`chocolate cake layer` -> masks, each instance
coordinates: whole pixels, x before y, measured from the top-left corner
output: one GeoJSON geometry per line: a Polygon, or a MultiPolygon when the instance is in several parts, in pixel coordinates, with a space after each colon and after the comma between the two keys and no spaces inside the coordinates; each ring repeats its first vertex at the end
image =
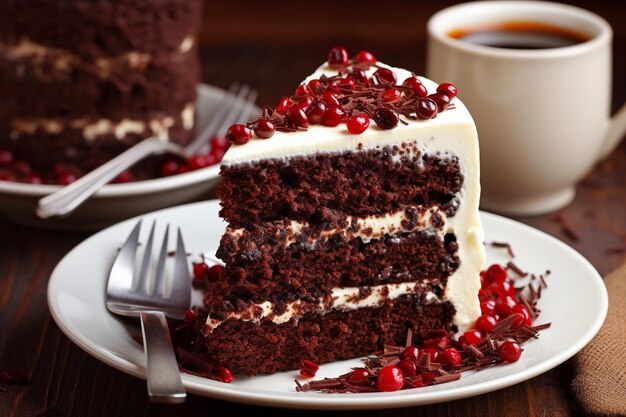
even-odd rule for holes
{"type": "Polygon", "coordinates": [[[392,283],[411,282],[427,280],[435,291],[445,288],[447,277],[455,271],[459,263],[456,253],[458,246],[452,234],[443,239],[431,230],[402,233],[365,243],[359,238],[345,242],[329,240],[320,243],[314,250],[294,244],[287,247],[279,245],[268,251],[264,248],[246,251],[244,243],[225,235],[217,253],[227,264],[219,281],[211,283],[209,292],[212,296],[207,306],[215,311],[230,310],[242,300],[258,303],[266,301],[282,303],[298,299],[318,299],[330,293],[333,288],[342,287],[369,286],[392,283]]]}
{"type": "Polygon", "coordinates": [[[288,160],[276,159],[264,160],[249,164],[222,167],[220,184],[217,193],[222,202],[220,214],[233,228],[248,227],[264,222],[282,219],[305,220],[312,224],[317,224],[325,221],[323,208],[339,210],[348,215],[363,216],[392,212],[408,205],[440,206],[450,217],[456,211],[457,203],[455,196],[462,186],[463,178],[457,157],[423,154],[416,150],[394,146],[371,150],[295,157],[288,160]]]}
{"type": "Polygon", "coordinates": [[[0,5],[0,42],[11,44],[19,42],[23,37],[44,45],[71,50],[84,57],[114,56],[131,51],[155,52],[176,49],[183,39],[190,34],[196,33],[199,28],[201,16],[202,1],[196,0],[57,0],[3,0],[0,5]]]}
{"type": "MultiPolygon", "coordinates": [[[[251,375],[264,374],[299,368],[302,358],[322,363],[367,355],[381,349],[388,343],[403,345],[409,328],[413,331],[415,344],[419,342],[428,331],[441,328],[454,330],[451,323],[455,310],[449,302],[425,304],[421,295],[409,295],[375,308],[364,308],[347,312],[333,311],[323,315],[312,313],[280,325],[267,321],[256,324],[251,322],[233,321],[224,322],[205,338],[199,335],[200,329],[189,325],[179,327],[174,336],[176,345],[186,350],[200,353],[226,367],[232,372],[251,375]]],[[[201,325],[203,319],[193,322],[196,326],[201,325]]]]}
{"type": "Polygon", "coordinates": [[[189,103],[194,103],[199,72],[198,59],[195,48],[185,53],[155,53],[145,62],[139,64],[126,61],[115,62],[111,67],[98,67],[92,62],[82,62],[63,71],[28,61],[8,59],[0,54],[0,89],[3,93],[3,107],[0,125],[14,129],[13,122],[20,119],[61,117],[71,119],[93,116],[118,120],[125,118],[140,119],[150,115],[146,113],[161,112],[165,114],[178,113],[189,103]]]}

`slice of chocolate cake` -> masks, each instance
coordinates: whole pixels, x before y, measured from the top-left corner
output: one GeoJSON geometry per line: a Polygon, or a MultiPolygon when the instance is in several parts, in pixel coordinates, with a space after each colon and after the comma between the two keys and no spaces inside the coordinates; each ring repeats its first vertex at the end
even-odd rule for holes
{"type": "Polygon", "coordinates": [[[223,160],[218,194],[222,204],[221,215],[229,225],[216,255],[226,264],[222,277],[212,282],[205,303],[208,316],[201,330],[203,337],[188,348],[204,353],[235,373],[256,374],[299,368],[302,358],[320,363],[366,355],[382,348],[384,344],[403,345],[409,328],[418,342],[429,330],[442,328],[461,332],[473,324],[480,311],[477,293],[480,287],[479,273],[485,259],[482,229],[478,209],[480,187],[478,141],[474,122],[451,84],[436,84],[402,69],[392,68],[369,59],[337,61],[345,52],[333,50],[326,62],[298,88],[294,96],[282,100],[277,109],[265,108],[262,120],[232,127],[229,133],[233,143],[223,160]]]}
{"type": "Polygon", "coordinates": [[[160,1],[114,0],[85,1],[7,0],[0,3],[0,90],[3,94],[0,112],[0,148],[11,152],[15,159],[26,163],[46,181],[57,182],[60,171],[72,170],[79,174],[92,169],[141,140],[151,136],[184,144],[194,136],[196,87],[199,79],[196,33],[199,27],[201,0],[164,0],[160,1]]]}

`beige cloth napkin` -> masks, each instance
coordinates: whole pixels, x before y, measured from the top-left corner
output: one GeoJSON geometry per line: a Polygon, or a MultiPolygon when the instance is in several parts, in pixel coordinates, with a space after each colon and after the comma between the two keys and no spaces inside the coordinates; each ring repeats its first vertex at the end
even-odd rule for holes
{"type": "Polygon", "coordinates": [[[586,413],[599,416],[626,416],[626,263],[608,275],[604,280],[609,294],[609,308],[605,323],[597,335],[574,359],[576,375],[572,383],[572,388],[581,406],[586,413]]]}

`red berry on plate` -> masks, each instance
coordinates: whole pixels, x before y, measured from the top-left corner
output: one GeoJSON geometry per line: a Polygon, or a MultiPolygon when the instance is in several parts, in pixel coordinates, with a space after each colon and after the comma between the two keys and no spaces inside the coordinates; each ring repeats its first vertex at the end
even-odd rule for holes
{"type": "Polygon", "coordinates": [[[440,93],[447,95],[450,99],[450,100],[454,99],[457,95],[457,89],[453,84],[449,83],[441,83],[437,88],[437,92],[440,93]]]}
{"type": "Polygon", "coordinates": [[[363,368],[354,369],[348,376],[346,380],[350,383],[356,385],[369,385],[370,381],[370,375],[371,375],[369,371],[363,368]]]}
{"type": "Polygon", "coordinates": [[[417,373],[417,369],[416,364],[415,362],[408,359],[404,359],[397,363],[397,365],[406,377],[415,377],[417,373]]]}
{"type": "Polygon", "coordinates": [[[306,84],[300,84],[296,89],[294,95],[298,97],[313,95],[313,92],[310,87],[306,84]]]}
{"type": "Polygon", "coordinates": [[[112,181],[115,183],[126,183],[130,182],[134,180],[134,177],[130,170],[124,170],[112,181]]]}
{"type": "Polygon", "coordinates": [[[381,369],[377,378],[377,386],[380,391],[388,392],[400,390],[404,386],[405,378],[403,373],[399,367],[391,365],[387,365],[381,369]]]}
{"type": "Polygon", "coordinates": [[[486,273],[486,277],[487,281],[491,282],[498,281],[502,281],[507,278],[508,274],[505,268],[501,265],[497,264],[493,264],[487,269],[486,273]]]}
{"type": "Polygon", "coordinates": [[[324,91],[324,87],[320,80],[318,79],[314,79],[310,81],[309,80],[308,85],[309,89],[311,90],[313,94],[317,96],[318,95],[322,94],[324,91]]]}
{"type": "Polygon", "coordinates": [[[254,132],[259,138],[263,139],[267,139],[273,136],[276,130],[274,124],[265,119],[259,118],[254,124],[253,128],[254,132]]]}
{"type": "Polygon", "coordinates": [[[59,183],[62,185],[68,185],[74,182],[77,178],[74,174],[70,173],[64,173],[59,176],[59,183]]]}
{"type": "Polygon", "coordinates": [[[504,341],[500,346],[498,350],[499,355],[502,360],[509,363],[516,362],[521,356],[523,350],[518,343],[511,341],[504,341]]]}
{"type": "Polygon", "coordinates": [[[208,275],[209,267],[206,263],[202,262],[198,262],[198,263],[195,262],[192,264],[193,268],[193,278],[196,279],[200,279],[204,278],[207,273],[208,275]]]}
{"type": "Polygon", "coordinates": [[[188,158],[187,162],[192,170],[196,170],[199,169],[204,168],[210,165],[210,160],[206,157],[209,155],[203,154],[196,154],[188,158]]]}
{"type": "Polygon", "coordinates": [[[232,373],[226,368],[222,366],[217,366],[215,369],[215,373],[214,375],[217,380],[225,383],[229,383],[233,381],[234,377],[232,373]]]}
{"type": "Polygon", "coordinates": [[[198,314],[196,310],[190,309],[189,309],[185,312],[184,316],[185,320],[192,321],[198,318],[198,314]]]}
{"type": "Polygon", "coordinates": [[[26,182],[27,182],[30,184],[42,184],[42,179],[39,175],[32,173],[26,178],[26,182]]]}
{"type": "Polygon", "coordinates": [[[350,133],[356,134],[360,134],[364,132],[369,126],[370,122],[368,115],[355,115],[350,117],[349,117],[346,123],[347,128],[350,133]]]}
{"type": "Polygon", "coordinates": [[[319,369],[319,365],[316,363],[312,361],[305,359],[304,358],[301,362],[301,376],[303,372],[304,372],[312,377],[316,374],[319,369]]]}
{"type": "Polygon", "coordinates": [[[332,93],[328,91],[322,94],[322,100],[329,106],[339,106],[339,102],[336,96],[332,93]]]}
{"type": "Polygon", "coordinates": [[[291,125],[296,128],[301,127],[306,129],[309,125],[309,121],[307,116],[305,112],[302,108],[296,107],[292,107],[288,112],[288,119],[291,125]]]}
{"type": "Polygon", "coordinates": [[[476,329],[477,329],[486,334],[487,333],[491,331],[495,326],[497,322],[497,321],[494,316],[488,315],[484,315],[479,316],[475,324],[476,329]]]}
{"type": "Polygon", "coordinates": [[[495,313],[502,317],[505,317],[509,315],[513,312],[513,309],[517,304],[516,300],[510,296],[504,296],[497,299],[495,303],[495,313]]]}
{"type": "Polygon", "coordinates": [[[167,160],[162,163],[160,171],[162,176],[164,177],[174,175],[178,173],[180,166],[180,165],[177,161],[171,160],[167,160]]]}
{"type": "Polygon", "coordinates": [[[444,365],[453,365],[453,366],[461,364],[461,355],[457,349],[453,348],[447,348],[442,351],[439,355],[439,362],[444,365]]]}
{"type": "Polygon", "coordinates": [[[230,142],[234,144],[241,145],[245,144],[251,140],[252,136],[252,131],[248,127],[243,124],[235,124],[230,126],[226,134],[226,139],[230,142]]]}
{"type": "Polygon", "coordinates": [[[482,339],[482,335],[480,331],[476,330],[470,330],[463,333],[463,342],[468,345],[477,345],[482,339]]]}
{"type": "Polygon", "coordinates": [[[493,315],[495,312],[495,306],[496,304],[494,300],[489,299],[489,300],[482,301],[480,304],[481,313],[484,315],[493,315]]]}
{"type": "Polygon", "coordinates": [[[228,148],[229,144],[225,137],[223,136],[216,136],[210,139],[211,152],[218,149],[224,151],[228,148]]]}
{"type": "Polygon", "coordinates": [[[357,61],[366,63],[375,64],[377,61],[376,57],[370,52],[366,50],[363,50],[358,53],[356,57],[357,61]]]}
{"type": "Polygon", "coordinates": [[[515,288],[508,282],[505,280],[500,281],[493,281],[487,288],[487,290],[497,294],[501,297],[510,296],[515,296],[516,292],[515,288]]]}
{"type": "Polygon", "coordinates": [[[417,347],[411,345],[403,349],[399,356],[400,359],[407,359],[413,361],[417,361],[419,355],[419,351],[417,347]]]}
{"type": "Polygon", "coordinates": [[[349,58],[346,48],[337,46],[330,49],[328,53],[327,60],[328,64],[331,69],[337,69],[347,65],[349,58]]]}
{"type": "Polygon", "coordinates": [[[512,307],[512,314],[518,315],[513,319],[512,326],[515,328],[523,326],[521,325],[532,326],[532,318],[530,313],[526,307],[519,304],[512,307]]]}
{"type": "Polygon", "coordinates": [[[400,91],[394,88],[388,88],[382,95],[382,100],[385,102],[394,102],[401,99],[401,95],[400,91]]]}

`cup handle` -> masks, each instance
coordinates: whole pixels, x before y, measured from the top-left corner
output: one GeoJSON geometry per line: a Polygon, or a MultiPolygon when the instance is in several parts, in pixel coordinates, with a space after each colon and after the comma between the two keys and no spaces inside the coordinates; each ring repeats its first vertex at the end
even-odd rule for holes
{"type": "Polygon", "coordinates": [[[599,160],[601,160],[609,156],[609,155],[617,146],[626,133],[626,104],[624,104],[620,110],[612,117],[608,130],[605,135],[603,147],[602,147],[599,160]]]}

